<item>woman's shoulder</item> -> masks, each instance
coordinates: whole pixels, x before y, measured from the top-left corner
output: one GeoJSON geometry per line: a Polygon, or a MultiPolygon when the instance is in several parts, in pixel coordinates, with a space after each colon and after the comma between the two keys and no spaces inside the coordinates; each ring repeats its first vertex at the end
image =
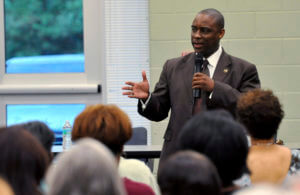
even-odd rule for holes
{"type": "Polygon", "coordinates": [[[262,145],[252,146],[250,150],[250,152],[248,156],[248,165],[252,164],[257,165],[258,160],[259,161],[263,163],[263,164],[268,163],[275,166],[279,166],[284,169],[288,169],[290,167],[292,156],[291,151],[288,147],[277,145],[272,145],[266,146],[262,145]]]}
{"type": "Polygon", "coordinates": [[[291,155],[291,151],[288,147],[280,145],[274,144],[270,145],[261,145],[251,146],[250,151],[255,153],[256,152],[262,155],[266,155],[265,153],[274,155],[279,156],[277,155],[284,157],[282,156],[290,157],[291,155]]]}
{"type": "Polygon", "coordinates": [[[277,153],[278,157],[282,158],[280,159],[286,162],[290,163],[292,159],[292,153],[290,149],[291,148],[285,147],[287,146],[277,145],[276,144],[274,145],[277,149],[277,153]]]}
{"type": "Polygon", "coordinates": [[[285,146],[275,144],[276,148],[277,146],[282,155],[287,156],[289,158],[291,158],[292,153],[291,149],[285,146]]]}

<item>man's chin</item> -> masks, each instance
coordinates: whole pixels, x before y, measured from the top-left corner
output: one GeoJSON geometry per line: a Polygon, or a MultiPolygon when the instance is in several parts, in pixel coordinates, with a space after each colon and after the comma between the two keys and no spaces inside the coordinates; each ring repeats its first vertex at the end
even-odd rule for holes
{"type": "Polygon", "coordinates": [[[202,53],[203,55],[203,49],[195,48],[194,47],[194,51],[197,53],[202,53]]]}

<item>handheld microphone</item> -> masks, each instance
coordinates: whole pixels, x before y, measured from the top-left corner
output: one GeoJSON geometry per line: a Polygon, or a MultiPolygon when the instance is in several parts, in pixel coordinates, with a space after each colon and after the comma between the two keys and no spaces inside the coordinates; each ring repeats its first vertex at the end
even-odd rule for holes
{"type": "MultiPolygon", "coordinates": [[[[200,53],[195,53],[195,64],[194,73],[199,72],[201,72],[203,61],[203,55],[200,53]]],[[[199,98],[201,97],[200,93],[201,94],[200,90],[201,91],[198,87],[197,89],[193,89],[193,97],[195,98],[199,98]]]]}

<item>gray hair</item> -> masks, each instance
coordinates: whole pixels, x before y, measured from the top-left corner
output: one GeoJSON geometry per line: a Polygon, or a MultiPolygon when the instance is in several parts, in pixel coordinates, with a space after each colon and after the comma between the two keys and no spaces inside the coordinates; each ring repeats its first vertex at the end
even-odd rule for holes
{"type": "Polygon", "coordinates": [[[125,193],[121,178],[119,177],[116,160],[108,149],[101,143],[90,138],[82,138],[69,150],[59,155],[54,165],[51,166],[45,179],[49,189],[49,195],[87,195],[85,194],[94,195],[123,195],[125,193]]]}

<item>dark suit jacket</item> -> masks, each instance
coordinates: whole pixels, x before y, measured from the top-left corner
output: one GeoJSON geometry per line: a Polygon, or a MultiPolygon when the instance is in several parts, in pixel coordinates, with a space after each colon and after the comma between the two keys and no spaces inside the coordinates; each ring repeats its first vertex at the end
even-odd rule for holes
{"type": "MultiPolygon", "coordinates": [[[[144,112],[142,109],[141,103],[138,104],[138,110],[141,115],[153,121],[160,121],[166,118],[170,109],[171,109],[171,116],[164,137],[164,144],[160,159],[160,163],[168,156],[176,151],[176,140],[181,129],[185,123],[192,117],[193,99],[192,80],[194,72],[194,53],[181,57],[168,60],[165,64],[159,80],[144,112]]],[[[249,90],[260,87],[260,82],[255,65],[241,59],[229,55],[223,50],[213,76],[215,84],[211,99],[207,98],[207,109],[224,108],[234,114],[237,100],[240,94],[249,90]]]]}

